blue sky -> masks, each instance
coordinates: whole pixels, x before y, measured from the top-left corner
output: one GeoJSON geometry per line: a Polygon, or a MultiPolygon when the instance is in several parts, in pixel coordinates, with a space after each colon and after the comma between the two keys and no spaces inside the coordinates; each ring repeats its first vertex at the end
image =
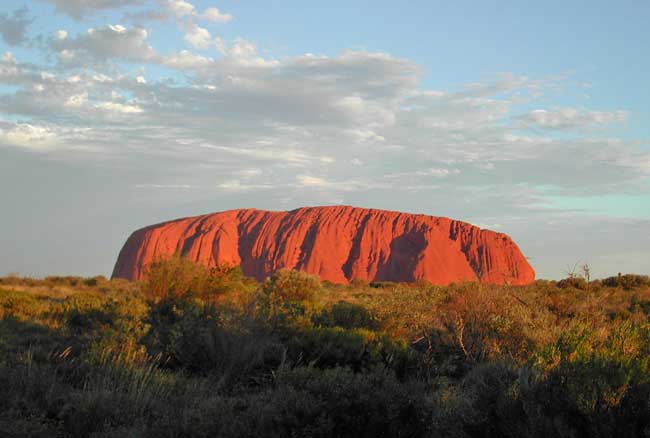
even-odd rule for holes
{"type": "Polygon", "coordinates": [[[0,273],[107,275],[123,241],[134,228],[176,217],[242,207],[277,209],[338,203],[449,216],[510,234],[530,258],[540,277],[559,278],[578,261],[590,263],[595,275],[650,271],[650,86],[647,82],[650,2],[407,2],[261,2],[194,0],[43,0],[0,3],[0,167],[0,200],[10,213],[0,216],[0,273]]]}

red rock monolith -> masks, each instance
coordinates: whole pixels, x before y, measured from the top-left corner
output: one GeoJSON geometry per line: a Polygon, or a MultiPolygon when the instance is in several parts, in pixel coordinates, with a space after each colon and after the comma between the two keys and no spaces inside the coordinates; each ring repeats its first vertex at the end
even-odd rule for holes
{"type": "Polygon", "coordinates": [[[134,280],[141,279],[151,261],[178,254],[209,267],[225,262],[240,265],[244,274],[262,280],[280,268],[302,270],[334,283],[346,283],[352,280],[411,282],[422,279],[440,285],[461,281],[479,281],[487,283],[521,285],[533,282],[536,274],[517,246],[509,236],[448,218],[346,206],[308,207],[285,212],[240,209],[169,221],[137,230],[127,240],[120,253],[112,276],[134,280]]]}

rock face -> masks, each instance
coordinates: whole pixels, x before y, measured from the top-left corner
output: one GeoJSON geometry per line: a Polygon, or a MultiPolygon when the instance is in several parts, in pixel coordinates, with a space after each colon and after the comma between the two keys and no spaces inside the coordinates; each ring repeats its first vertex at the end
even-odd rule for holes
{"type": "Polygon", "coordinates": [[[136,280],[142,277],[147,265],[154,260],[178,254],[211,267],[224,261],[240,265],[244,274],[261,280],[281,268],[301,270],[318,275],[321,279],[344,284],[355,278],[371,281],[412,281],[423,279],[435,284],[444,284],[466,280],[477,280],[488,283],[522,285],[534,281],[534,271],[516,245],[508,236],[447,218],[344,206],[302,208],[286,212],[275,212],[252,209],[233,210],[161,223],[137,230],[128,239],[120,253],[112,276],[136,280]]]}

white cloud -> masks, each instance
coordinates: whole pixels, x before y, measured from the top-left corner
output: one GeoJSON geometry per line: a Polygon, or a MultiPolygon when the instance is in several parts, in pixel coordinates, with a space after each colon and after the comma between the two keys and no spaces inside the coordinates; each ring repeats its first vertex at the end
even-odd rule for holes
{"type": "MultiPolygon", "coordinates": [[[[235,192],[275,189],[294,199],[329,201],[333,199],[363,199],[381,201],[387,196],[405,201],[422,197],[447,203],[453,211],[491,211],[497,204],[506,212],[543,210],[548,192],[541,187],[552,184],[556,193],[639,191],[647,175],[650,158],[635,142],[580,137],[560,140],[512,123],[518,95],[547,92],[545,82],[511,75],[454,90],[425,90],[420,83],[421,70],[413,62],[383,53],[345,51],[334,57],[309,55],[271,59],[261,56],[253,43],[239,38],[224,50],[226,54],[215,59],[185,50],[163,56],[147,46],[147,34],[127,26],[111,25],[55,42],[87,59],[97,60],[69,74],[47,75],[47,69],[21,64],[8,54],[0,62],[0,79],[24,87],[3,97],[0,110],[29,119],[32,125],[88,129],[75,136],[71,144],[84,144],[95,149],[94,157],[148,163],[168,169],[175,179],[186,176],[193,186],[235,192]],[[143,75],[143,69],[127,71],[99,62],[99,56],[153,63],[184,71],[185,81],[143,75]],[[130,50],[107,48],[108,41],[125,41],[130,50]]],[[[72,151],[58,142],[53,149],[72,151]]],[[[607,117],[592,117],[602,122],[607,117]]]]}
{"type": "Polygon", "coordinates": [[[54,129],[44,126],[35,125],[27,123],[18,123],[5,126],[4,129],[0,123],[0,144],[5,143],[14,146],[32,149],[46,149],[56,144],[58,139],[57,135],[54,129]]]}
{"type": "Polygon", "coordinates": [[[68,97],[64,104],[65,106],[75,108],[79,108],[85,105],[88,99],[88,92],[84,92],[76,95],[72,95],[68,97]]]}
{"type": "Polygon", "coordinates": [[[61,38],[61,34],[57,34],[57,38],[50,40],[50,46],[61,54],[65,53],[74,54],[75,59],[82,55],[80,62],[87,60],[101,62],[110,59],[121,59],[133,62],[158,62],[160,58],[154,49],[147,42],[148,33],[146,29],[138,27],[125,28],[125,26],[109,24],[98,28],[89,28],[86,32],[70,38],[66,32],[66,38],[61,38]]]}
{"type": "Polygon", "coordinates": [[[224,23],[228,22],[232,20],[232,15],[227,13],[222,13],[218,8],[214,7],[209,7],[204,10],[204,12],[198,15],[199,18],[205,20],[212,22],[219,23],[224,23]]]}
{"type": "Polygon", "coordinates": [[[440,179],[446,178],[450,176],[460,174],[460,170],[456,168],[448,169],[450,168],[437,168],[433,167],[435,168],[431,168],[420,170],[414,170],[410,172],[401,172],[384,175],[387,178],[402,179],[406,178],[417,179],[421,179],[424,177],[431,177],[435,178],[440,179]]]}
{"type": "Polygon", "coordinates": [[[259,168],[252,168],[248,169],[242,169],[236,172],[242,177],[245,178],[249,178],[261,175],[263,173],[261,169],[259,168]]]}
{"type": "Polygon", "coordinates": [[[196,12],[194,6],[190,3],[182,0],[169,0],[167,5],[172,13],[178,17],[193,16],[196,12]]]}
{"type": "Polygon", "coordinates": [[[254,184],[242,183],[238,180],[229,180],[224,182],[217,185],[217,189],[218,188],[222,190],[239,192],[243,191],[260,190],[266,190],[275,188],[270,184],[254,184]]]}
{"type": "Polygon", "coordinates": [[[295,177],[297,183],[297,187],[305,189],[313,189],[325,191],[332,193],[339,193],[365,191],[376,189],[384,189],[391,186],[381,181],[373,181],[357,178],[351,178],[329,179],[306,174],[300,174],[295,177]]]}
{"type": "Polygon", "coordinates": [[[426,170],[421,174],[425,175],[429,175],[433,176],[437,178],[445,178],[451,175],[455,175],[460,173],[459,169],[436,168],[431,168],[426,170]]]}
{"type": "Polygon", "coordinates": [[[256,46],[252,43],[248,41],[241,39],[237,39],[229,49],[229,54],[234,57],[239,58],[247,58],[256,55],[257,51],[256,46]]]}
{"type": "Polygon", "coordinates": [[[220,37],[216,37],[214,40],[214,44],[216,49],[223,55],[227,55],[227,50],[226,45],[220,37]]]}
{"type": "Polygon", "coordinates": [[[541,109],[532,111],[520,117],[523,122],[535,126],[546,129],[560,130],[564,130],[604,125],[619,122],[624,122],[627,118],[627,112],[623,111],[615,111],[611,112],[601,111],[593,111],[581,110],[573,108],[563,108],[554,110],[545,110],[541,109]]]}
{"type": "Polygon", "coordinates": [[[134,185],[135,188],[154,189],[161,189],[168,190],[166,189],[179,190],[187,190],[194,189],[197,187],[187,184],[166,184],[144,183],[134,185]]]}
{"type": "Polygon", "coordinates": [[[233,18],[231,14],[221,12],[217,7],[208,7],[202,12],[197,11],[193,4],[183,0],[169,0],[165,1],[163,0],[163,6],[168,8],[168,9],[177,19],[190,18],[195,18],[216,23],[225,23],[231,21],[233,18]]]}
{"type": "Polygon", "coordinates": [[[332,184],[324,179],[307,175],[298,175],[296,178],[300,185],[304,186],[324,188],[328,188],[332,186],[332,184]]]}
{"type": "Polygon", "coordinates": [[[164,64],[172,68],[184,70],[187,69],[194,69],[203,68],[214,63],[213,59],[201,56],[185,50],[183,50],[178,53],[171,55],[165,59],[164,64]]]}
{"type": "Polygon", "coordinates": [[[369,129],[349,129],[344,132],[357,143],[363,144],[366,143],[373,143],[386,142],[384,137],[369,129]]]}
{"type": "Polygon", "coordinates": [[[0,60],[1,61],[4,63],[12,64],[14,65],[16,64],[16,60],[14,56],[11,52],[5,52],[5,53],[0,60]]]}
{"type": "Polygon", "coordinates": [[[12,83],[18,81],[20,77],[21,72],[18,66],[15,58],[11,52],[6,52],[0,59],[0,83],[12,83]]]}
{"type": "Polygon", "coordinates": [[[62,49],[58,54],[59,59],[64,63],[69,63],[73,61],[75,57],[75,51],[66,49],[62,49]]]}
{"type": "Polygon", "coordinates": [[[103,102],[96,105],[95,107],[101,109],[113,112],[127,114],[133,114],[142,113],[143,109],[135,105],[124,104],[117,102],[103,102]]]}
{"type": "Polygon", "coordinates": [[[77,20],[80,20],[83,16],[93,14],[99,11],[127,6],[132,6],[142,4],[145,0],[41,0],[42,1],[54,5],[57,10],[68,15],[77,20]]]}
{"type": "Polygon", "coordinates": [[[187,29],[184,38],[193,48],[200,49],[206,49],[215,43],[212,41],[212,36],[208,30],[199,26],[192,24],[187,29]]]}

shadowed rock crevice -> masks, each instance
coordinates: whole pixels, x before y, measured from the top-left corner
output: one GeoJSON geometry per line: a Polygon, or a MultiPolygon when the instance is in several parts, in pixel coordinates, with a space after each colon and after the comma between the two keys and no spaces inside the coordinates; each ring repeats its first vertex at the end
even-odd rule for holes
{"type": "Polygon", "coordinates": [[[255,273],[265,270],[263,262],[267,255],[262,253],[261,257],[255,257],[256,252],[253,250],[263,225],[264,221],[251,214],[246,220],[241,220],[237,228],[239,239],[238,249],[240,260],[240,264],[243,274],[247,276],[255,276],[255,273]]]}
{"type": "Polygon", "coordinates": [[[394,238],[390,245],[390,255],[386,261],[382,264],[378,270],[376,278],[377,281],[391,281],[395,278],[401,278],[405,281],[411,282],[417,280],[415,277],[415,271],[421,255],[427,244],[422,232],[414,231],[394,238]]]}
{"type": "Polygon", "coordinates": [[[349,280],[353,279],[353,264],[359,259],[361,251],[361,243],[367,224],[371,217],[371,214],[366,214],[361,221],[356,230],[355,236],[352,240],[352,245],[347,259],[342,268],[346,278],[349,280]]]}

